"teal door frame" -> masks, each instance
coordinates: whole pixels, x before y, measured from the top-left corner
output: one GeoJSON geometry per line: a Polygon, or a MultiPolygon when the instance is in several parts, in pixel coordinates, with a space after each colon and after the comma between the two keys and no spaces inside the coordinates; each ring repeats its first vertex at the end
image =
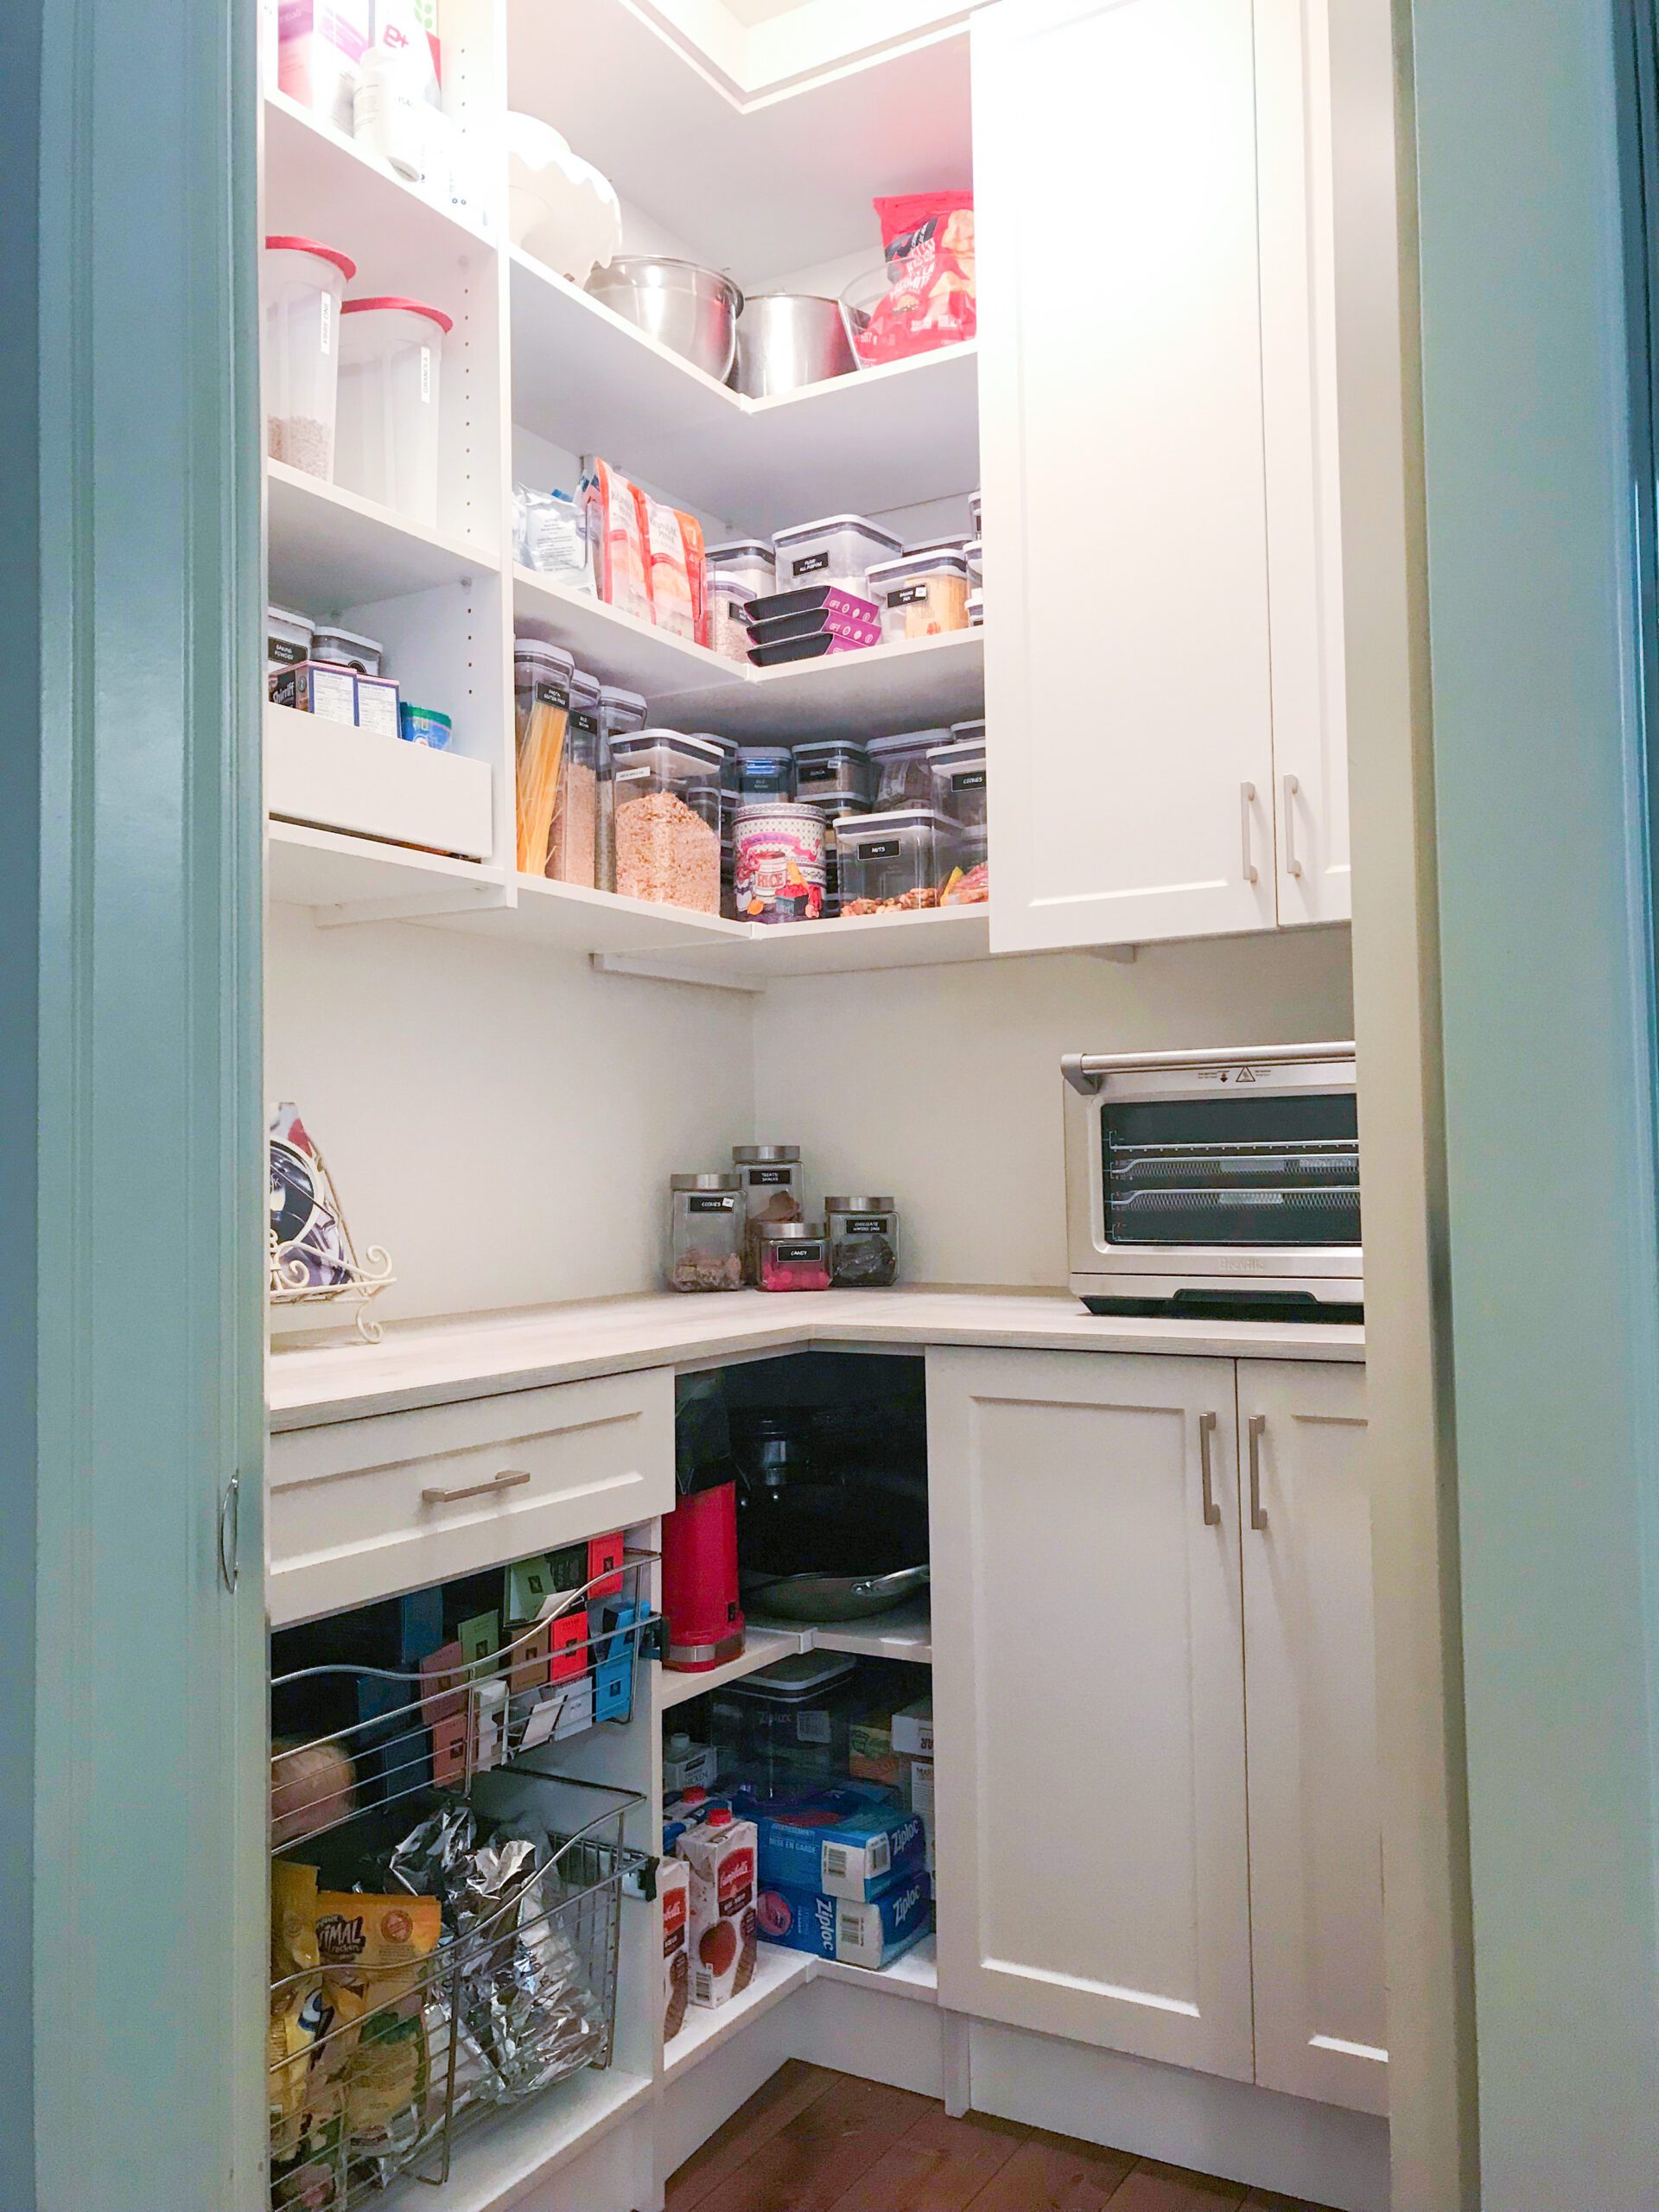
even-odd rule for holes
{"type": "Polygon", "coordinates": [[[257,397],[255,5],[237,0],[10,0],[0,14],[0,379],[7,404],[0,458],[0,1456],[8,1512],[0,1556],[0,1917],[10,2031],[0,2079],[0,2199],[8,2212],[259,2212],[264,2145],[263,1160],[260,1063],[260,507],[257,397]],[[240,1479],[239,1582],[232,1592],[237,1529],[220,1506],[232,1476],[240,1479]]]}
{"type": "Polygon", "coordinates": [[[1433,834],[1419,886],[1429,910],[1444,1141],[1429,1243],[1449,1330],[1441,1403],[1455,1478],[1456,1620],[1460,1643],[1480,2202],[1497,2212],[1649,2212],[1659,2199],[1659,1911],[1656,1908],[1655,1683],[1659,1678],[1659,1249],[1655,1198],[1656,1071],[1644,728],[1635,645],[1632,518],[1615,48],[1621,0],[1399,0],[1414,168],[1426,660],[1418,703],[1433,834]]]}

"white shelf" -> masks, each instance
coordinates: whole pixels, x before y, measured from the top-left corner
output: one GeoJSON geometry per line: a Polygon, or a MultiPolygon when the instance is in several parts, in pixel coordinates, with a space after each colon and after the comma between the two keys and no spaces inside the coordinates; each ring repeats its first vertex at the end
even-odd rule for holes
{"type": "Polygon", "coordinates": [[[515,249],[511,272],[513,421],[565,449],[600,455],[698,510],[728,518],[740,531],[765,533],[829,512],[880,511],[969,493],[979,484],[977,346],[970,342],[756,402],[728,389],[573,285],[515,249]]]}
{"type": "Polygon", "coordinates": [[[715,946],[687,947],[666,959],[624,956],[611,963],[620,971],[760,991],[769,983],[801,976],[958,964],[990,957],[988,906],[982,905],[907,914],[847,918],[785,925],[749,925],[742,938],[715,946]]]}
{"type": "Polygon", "coordinates": [[[601,2071],[585,2069],[499,2117],[480,2120],[476,2132],[463,2138],[454,2150],[450,2175],[439,2197],[428,2183],[411,2175],[374,2200],[383,2212],[429,2212],[435,2202],[447,2212],[505,2212],[588,2151],[606,2133],[652,2099],[655,2090],[652,2079],[610,2069],[601,2071]]]}
{"type": "Polygon", "coordinates": [[[323,119],[277,90],[270,90],[264,101],[265,161],[264,220],[266,232],[313,238],[346,253],[358,265],[351,290],[359,294],[411,294],[454,313],[454,273],[495,256],[496,245],[468,219],[454,212],[448,201],[401,179],[323,119]]]}
{"type": "Polygon", "coordinates": [[[728,690],[748,680],[744,666],[587,595],[570,591],[517,564],[512,574],[515,629],[542,636],[573,652],[579,665],[606,681],[639,690],[651,702],[664,692],[683,702],[728,690]]]}
{"type": "Polygon", "coordinates": [[[683,2030],[664,2050],[664,2074],[671,2081],[686,2071],[814,1977],[818,1963],[810,1955],[763,1942],[759,1947],[756,1970],[748,1989],[718,2009],[689,2005],[683,2030]]]}
{"type": "Polygon", "coordinates": [[[691,1675],[659,1668],[657,1671],[658,1710],[664,1712],[807,1649],[809,1633],[792,1624],[760,1628],[749,1624],[744,1653],[718,1668],[691,1675]]]}
{"type": "Polygon", "coordinates": [[[269,590],[273,602],[298,607],[315,620],[327,619],[350,608],[496,573],[500,564],[491,552],[462,538],[414,523],[340,487],[269,459],[265,465],[269,590]]]}
{"type": "Polygon", "coordinates": [[[481,896],[499,892],[501,876],[480,864],[405,849],[391,844],[274,819],[268,823],[265,876],[271,901],[322,910],[365,902],[463,896],[472,890],[481,896]]]}
{"type": "MultiPolygon", "coordinates": [[[[984,715],[984,631],[981,627],[760,670],[738,670],[738,683],[719,701],[719,721],[709,723],[725,735],[792,741],[836,735],[862,737],[953,723],[984,715]]],[[[685,724],[680,701],[671,693],[652,702],[674,728],[685,724]]]]}
{"type": "Polygon", "coordinates": [[[911,2001],[935,2005],[938,2003],[937,1939],[931,1933],[889,1967],[878,1972],[835,1961],[818,1960],[816,1972],[819,1978],[838,1980],[911,2001]]]}
{"type": "Polygon", "coordinates": [[[675,957],[745,942],[749,925],[655,902],[644,901],[518,874],[516,906],[449,917],[445,925],[472,933],[504,937],[557,950],[624,956],[652,954],[675,957]]]}
{"type": "Polygon", "coordinates": [[[872,196],[972,184],[968,41],[963,22],[861,63],[820,68],[805,84],[738,84],[702,54],[687,54],[622,0],[510,0],[509,77],[515,106],[543,118],[564,132],[576,152],[607,175],[625,200],[753,289],[866,248],[872,270],[882,258],[872,196]],[[721,179],[719,188],[688,192],[687,179],[721,179]],[[671,118],[671,125],[642,128],[641,118],[671,118]]]}
{"type": "Polygon", "coordinates": [[[923,1593],[887,1612],[857,1621],[815,1624],[809,1632],[811,1648],[866,1657],[899,1660],[918,1664],[931,1664],[931,1615],[929,1598],[923,1593]]]}

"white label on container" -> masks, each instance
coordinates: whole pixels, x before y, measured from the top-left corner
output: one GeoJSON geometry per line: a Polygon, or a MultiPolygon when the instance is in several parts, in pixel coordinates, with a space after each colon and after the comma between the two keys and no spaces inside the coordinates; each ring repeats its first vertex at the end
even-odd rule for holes
{"type": "Polygon", "coordinates": [[[735,1211],[735,1194],[720,1195],[694,1195],[689,1198],[688,1211],[692,1213],[729,1212],[735,1211]]]}
{"type": "Polygon", "coordinates": [[[804,1711],[797,1715],[797,1728],[798,1742],[827,1745],[831,1740],[830,1716],[825,1711],[804,1711]]]}
{"type": "Polygon", "coordinates": [[[792,575],[797,577],[826,570],[830,564],[830,553],[826,550],[797,559],[792,562],[792,575]]]}
{"type": "Polygon", "coordinates": [[[423,404],[429,404],[431,397],[431,348],[423,345],[421,349],[421,399],[423,404]]]}
{"type": "Polygon", "coordinates": [[[890,609],[909,605],[925,602],[928,598],[930,587],[925,582],[898,588],[887,593],[886,603],[890,609]]]}
{"type": "Polygon", "coordinates": [[[332,294],[325,290],[321,294],[320,350],[325,357],[332,352],[332,334],[333,302],[332,294]]]}

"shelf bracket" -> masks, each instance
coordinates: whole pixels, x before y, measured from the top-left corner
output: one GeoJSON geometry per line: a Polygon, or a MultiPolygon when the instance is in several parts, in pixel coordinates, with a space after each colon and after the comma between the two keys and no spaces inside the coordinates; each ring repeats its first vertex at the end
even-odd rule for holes
{"type": "Polygon", "coordinates": [[[1133,944],[1113,945],[1101,945],[1086,948],[1091,957],[1116,964],[1128,965],[1136,963],[1138,948],[1133,944]]]}
{"type": "Polygon", "coordinates": [[[595,972],[645,980],[668,981],[752,995],[762,995],[766,987],[764,981],[741,979],[701,970],[694,956],[594,953],[589,956],[595,972]]]}
{"type": "Polygon", "coordinates": [[[514,905],[513,896],[505,884],[460,887],[454,893],[430,892],[390,899],[355,900],[311,908],[314,922],[318,928],[334,929],[395,921],[418,922],[450,916],[500,910],[514,905]]]}

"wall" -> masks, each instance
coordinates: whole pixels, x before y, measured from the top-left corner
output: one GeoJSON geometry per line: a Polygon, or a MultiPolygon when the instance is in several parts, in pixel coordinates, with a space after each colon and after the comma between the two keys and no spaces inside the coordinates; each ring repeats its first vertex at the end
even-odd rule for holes
{"type": "Polygon", "coordinates": [[[750,1129],[753,1005],[749,996],[597,975],[583,959],[435,928],[389,924],[319,930],[300,909],[271,907],[267,936],[267,1096],[294,1099],[334,1173],[355,1237],[388,1248],[398,1278],[375,1308],[383,1319],[626,1293],[655,1285],[664,1179],[676,1169],[723,1164],[750,1129]]]}
{"type": "Polygon", "coordinates": [[[757,1027],[756,1135],[761,1141],[798,1141],[806,1151],[810,1192],[892,1192],[904,1209],[905,1269],[918,1281],[1052,1286],[1065,1281],[1060,1060],[1063,1052],[1307,1041],[1352,1035],[1348,931],[1340,929],[1149,948],[1128,966],[1077,953],[935,969],[809,979],[766,995],[757,1027]]]}

